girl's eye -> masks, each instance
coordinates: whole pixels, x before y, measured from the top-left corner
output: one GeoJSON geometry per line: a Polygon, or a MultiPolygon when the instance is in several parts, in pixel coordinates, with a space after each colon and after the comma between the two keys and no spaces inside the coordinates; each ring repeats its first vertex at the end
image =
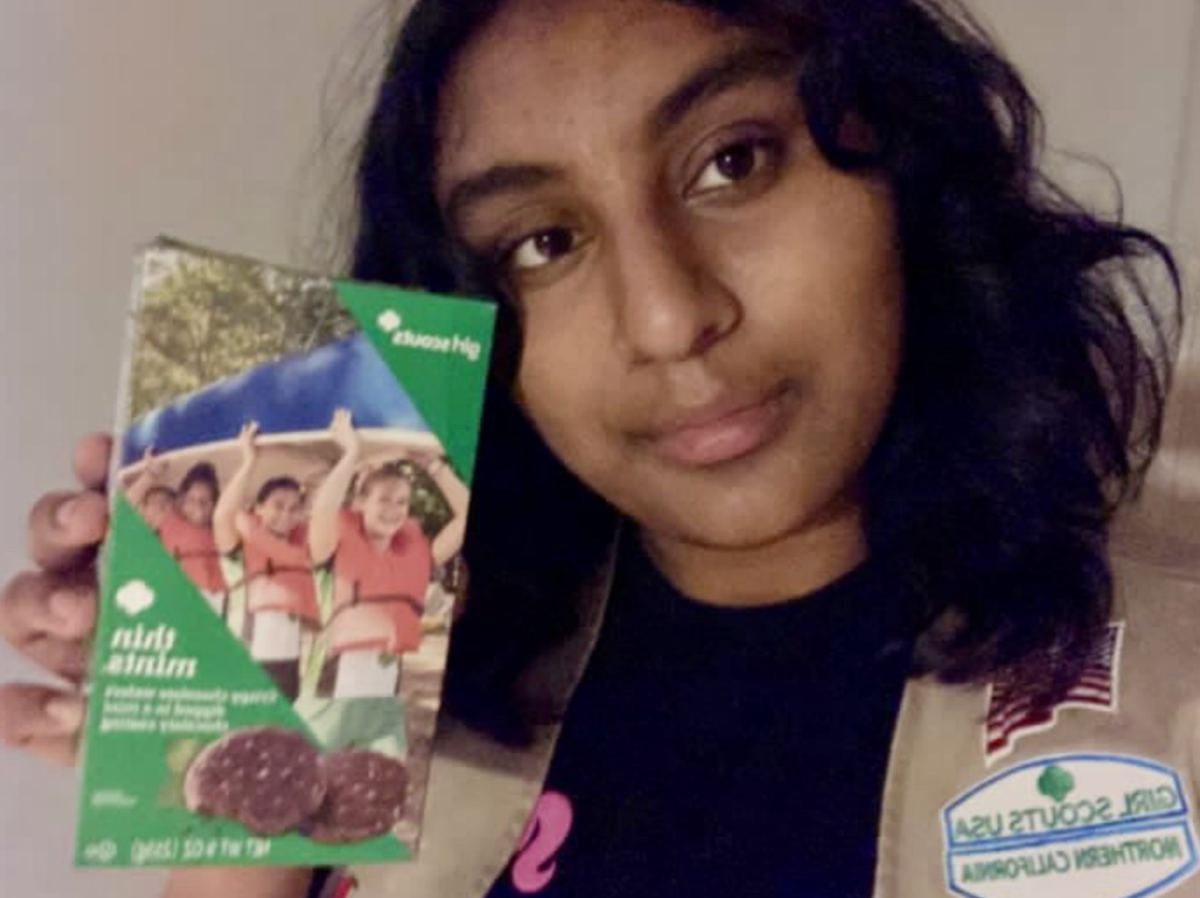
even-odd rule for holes
{"type": "Polygon", "coordinates": [[[759,173],[773,161],[775,150],[772,144],[763,140],[744,140],[724,147],[713,156],[689,186],[688,191],[693,196],[730,187],[759,173]]]}
{"type": "Polygon", "coordinates": [[[507,268],[516,271],[526,271],[542,267],[551,263],[572,251],[576,246],[577,238],[573,231],[564,227],[554,227],[537,232],[525,238],[515,245],[507,254],[507,268]]]}

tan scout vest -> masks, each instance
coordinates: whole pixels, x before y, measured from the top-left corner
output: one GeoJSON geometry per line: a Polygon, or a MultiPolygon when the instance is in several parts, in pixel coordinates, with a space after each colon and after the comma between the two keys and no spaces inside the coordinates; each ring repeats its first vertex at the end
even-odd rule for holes
{"type": "MultiPolygon", "coordinates": [[[[989,691],[913,680],[906,690],[893,740],[880,829],[875,898],[927,898],[947,895],[1054,898],[1200,898],[1200,837],[1195,827],[1200,771],[1200,583],[1155,567],[1124,561],[1117,563],[1117,619],[1124,623],[1120,655],[1113,666],[1116,709],[1060,708],[1055,726],[1020,737],[1009,755],[988,765],[983,750],[989,691]]],[[[409,865],[356,868],[354,898],[476,898],[486,893],[511,859],[540,791],[558,733],[556,724],[542,727],[533,745],[520,751],[507,749],[443,716],[439,725],[419,861],[409,865]]],[[[530,671],[525,686],[552,715],[562,711],[583,670],[597,633],[609,584],[600,582],[586,592],[580,636],[530,671]]],[[[342,880],[335,876],[325,894],[333,894],[342,880]]]]}

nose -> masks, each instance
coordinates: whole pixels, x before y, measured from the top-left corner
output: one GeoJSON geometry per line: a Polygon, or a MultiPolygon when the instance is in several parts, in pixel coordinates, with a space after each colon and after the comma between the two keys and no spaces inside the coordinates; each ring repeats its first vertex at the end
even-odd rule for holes
{"type": "Polygon", "coordinates": [[[617,336],[634,363],[679,361],[701,354],[735,329],[743,314],[737,295],[718,277],[717,259],[703,248],[683,223],[649,212],[638,215],[638,221],[624,227],[610,240],[612,281],[610,286],[615,308],[617,336]]]}

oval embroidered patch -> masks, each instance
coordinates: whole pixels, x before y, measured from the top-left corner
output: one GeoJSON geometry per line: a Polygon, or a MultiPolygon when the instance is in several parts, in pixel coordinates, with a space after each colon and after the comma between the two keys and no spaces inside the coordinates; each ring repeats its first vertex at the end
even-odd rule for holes
{"type": "Polygon", "coordinates": [[[1148,898],[1192,875],[1198,866],[1195,830],[1187,796],[1177,773],[1169,767],[1136,756],[1091,753],[1048,756],[1021,764],[983,780],[946,806],[941,815],[947,884],[952,893],[973,898],[1028,898],[1032,895],[1083,896],[1090,898],[1148,898]]]}

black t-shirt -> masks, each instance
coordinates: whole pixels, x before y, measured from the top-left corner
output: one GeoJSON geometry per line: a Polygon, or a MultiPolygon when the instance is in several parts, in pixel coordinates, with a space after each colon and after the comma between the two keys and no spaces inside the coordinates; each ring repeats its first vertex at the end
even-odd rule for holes
{"type": "Polygon", "coordinates": [[[868,564],[803,599],[755,609],[717,608],[692,601],[671,587],[640,550],[624,551],[607,616],[594,657],[568,712],[543,796],[521,851],[489,894],[489,898],[536,895],[540,898],[701,898],[705,896],[852,898],[871,894],[882,791],[892,731],[910,659],[901,598],[875,582],[868,564]]]}

